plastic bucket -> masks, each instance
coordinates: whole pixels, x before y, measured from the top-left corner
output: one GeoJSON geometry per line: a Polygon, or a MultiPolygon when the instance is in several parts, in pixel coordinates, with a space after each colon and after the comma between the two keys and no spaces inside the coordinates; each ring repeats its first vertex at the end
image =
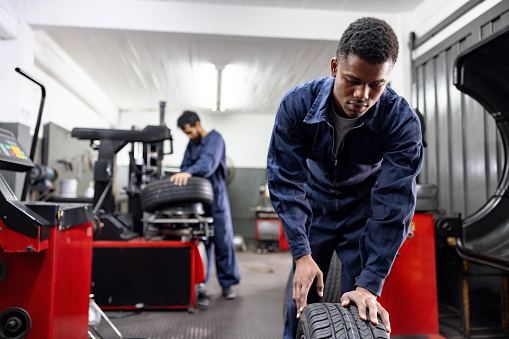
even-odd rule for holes
{"type": "Polygon", "coordinates": [[[76,179],[64,179],[66,180],[61,180],[60,185],[60,197],[67,198],[76,198],[77,196],[77,192],[78,180],[76,179]]]}

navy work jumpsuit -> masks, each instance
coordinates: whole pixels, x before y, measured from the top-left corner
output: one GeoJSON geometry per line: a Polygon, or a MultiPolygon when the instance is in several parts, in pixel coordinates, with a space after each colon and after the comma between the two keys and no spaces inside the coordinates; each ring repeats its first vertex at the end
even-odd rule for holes
{"type": "Polygon", "coordinates": [[[229,287],[240,282],[240,277],[233,241],[233,229],[231,215],[230,206],[225,179],[227,174],[227,170],[225,156],[225,144],[221,135],[217,131],[212,130],[197,144],[190,141],[188,144],[181,167],[181,171],[190,173],[191,175],[205,178],[209,180],[213,186],[214,200],[211,206],[211,214],[213,218],[214,232],[215,234],[207,248],[208,258],[208,262],[206,282],[209,280],[212,259],[215,251],[215,258],[218,281],[222,287],[229,287]]]}
{"type": "MultiPolygon", "coordinates": [[[[347,134],[337,156],[333,152],[334,130],[330,116],[333,112],[331,96],[335,78],[323,77],[295,87],[284,96],[277,112],[268,154],[267,174],[272,203],[282,221],[293,258],[297,258],[310,253],[326,278],[331,257],[335,249],[342,264],[341,294],[360,286],[379,296],[385,279],[389,272],[398,250],[406,238],[415,208],[415,179],[422,165],[422,141],[420,123],[418,117],[405,100],[387,86],[377,103],[364,114],[347,134]]],[[[284,338],[294,338],[298,321],[290,288],[284,338]]],[[[313,284],[308,295],[308,304],[321,301],[313,284]]]]}

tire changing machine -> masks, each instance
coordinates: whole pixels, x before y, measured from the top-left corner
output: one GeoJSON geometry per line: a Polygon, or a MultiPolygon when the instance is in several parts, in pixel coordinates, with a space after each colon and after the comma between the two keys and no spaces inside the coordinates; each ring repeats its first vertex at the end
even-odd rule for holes
{"type": "Polygon", "coordinates": [[[169,141],[171,155],[173,149],[171,131],[164,123],[165,101],[160,103],[160,126],[146,126],[142,131],[130,130],[76,128],[72,129],[72,137],[84,140],[90,140],[91,146],[99,151],[99,158],[95,164],[94,175],[95,186],[94,203],[94,213],[103,225],[94,235],[91,290],[97,305],[103,310],[181,309],[193,311],[195,304],[195,285],[205,281],[206,255],[202,240],[206,241],[212,234],[211,218],[203,216],[203,208],[195,208],[193,204],[177,208],[173,207],[159,213],[148,213],[141,208],[140,197],[144,187],[153,182],[163,178],[162,161],[164,153],[164,142],[169,141]],[[115,175],[115,156],[126,144],[131,144],[128,188],[129,202],[129,210],[126,215],[115,211],[115,204],[111,189],[115,175]]]}

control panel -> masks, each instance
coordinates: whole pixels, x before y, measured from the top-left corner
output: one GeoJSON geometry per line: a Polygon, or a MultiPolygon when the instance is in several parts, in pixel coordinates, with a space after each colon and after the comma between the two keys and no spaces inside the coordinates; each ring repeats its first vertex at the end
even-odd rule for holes
{"type": "Polygon", "coordinates": [[[14,171],[28,171],[34,166],[32,162],[24,151],[19,144],[17,140],[12,133],[4,129],[0,129],[0,169],[14,171]]]}

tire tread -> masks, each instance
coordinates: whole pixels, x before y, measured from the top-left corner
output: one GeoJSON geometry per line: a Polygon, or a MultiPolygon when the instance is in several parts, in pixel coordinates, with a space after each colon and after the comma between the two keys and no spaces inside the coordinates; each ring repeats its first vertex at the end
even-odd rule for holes
{"type": "Polygon", "coordinates": [[[388,339],[389,337],[380,319],[378,317],[379,323],[376,327],[369,320],[365,321],[360,318],[357,307],[353,304],[347,307],[343,307],[337,303],[314,303],[306,306],[301,316],[297,330],[297,339],[388,339]]]}
{"type": "Polygon", "coordinates": [[[183,203],[202,203],[207,206],[211,205],[214,198],[213,188],[209,180],[199,177],[190,177],[186,186],[178,186],[166,179],[160,180],[155,180],[148,183],[141,193],[140,201],[143,211],[152,212],[160,208],[183,203]]]}

